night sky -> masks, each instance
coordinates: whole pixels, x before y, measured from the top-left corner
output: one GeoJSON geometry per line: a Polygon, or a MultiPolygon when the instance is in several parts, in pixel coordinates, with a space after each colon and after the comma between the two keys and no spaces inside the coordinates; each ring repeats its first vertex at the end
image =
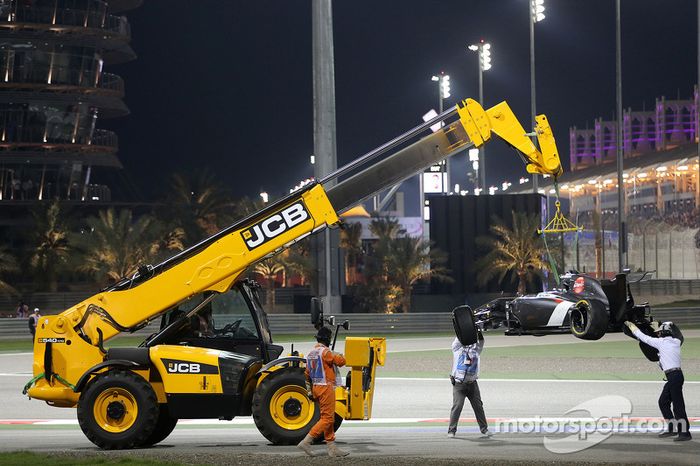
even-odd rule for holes
{"type": "MultiPolygon", "coordinates": [[[[313,172],[308,160],[313,151],[311,8],[309,0],[246,1],[226,0],[145,0],[143,7],[127,13],[132,26],[132,46],[139,58],[127,64],[106,67],[106,71],[119,74],[126,80],[126,100],[131,116],[99,122],[101,127],[116,130],[120,138],[120,157],[129,175],[148,198],[157,195],[168,174],[209,167],[236,196],[256,196],[261,189],[279,195],[313,172]]],[[[340,166],[421,122],[421,115],[437,105],[437,85],[429,78],[443,70],[451,76],[452,94],[446,106],[468,97],[478,98],[477,56],[466,47],[482,38],[492,44],[493,68],[484,74],[485,107],[507,99],[524,126],[529,125],[530,111],[528,0],[424,0],[380,1],[334,1],[334,23],[338,158],[340,166]]],[[[547,114],[556,136],[562,159],[568,169],[568,127],[592,127],[595,118],[613,119],[615,107],[615,0],[545,0],[546,20],[535,25],[537,112],[547,114]]],[[[693,0],[622,0],[623,107],[652,109],[655,97],[690,99],[697,76],[697,2],[693,0]]],[[[489,185],[516,179],[525,171],[521,163],[501,141],[487,146],[487,175],[489,185]]]]}

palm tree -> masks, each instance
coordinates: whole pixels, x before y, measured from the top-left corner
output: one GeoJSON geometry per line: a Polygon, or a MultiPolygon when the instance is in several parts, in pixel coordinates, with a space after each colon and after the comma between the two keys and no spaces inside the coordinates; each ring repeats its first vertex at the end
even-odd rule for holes
{"type": "Polygon", "coordinates": [[[265,206],[265,205],[261,198],[259,199],[253,199],[246,196],[236,201],[233,211],[233,222],[247,217],[262,210],[265,206]]]}
{"type": "MultiPolygon", "coordinates": [[[[6,274],[18,271],[18,264],[14,256],[9,252],[5,246],[0,246],[0,277],[4,277],[6,274]]],[[[16,294],[18,292],[12,286],[1,278],[0,279],[0,293],[16,294]]]]}
{"type": "Polygon", "coordinates": [[[347,223],[340,233],[340,248],[345,251],[345,280],[348,285],[352,285],[356,283],[357,279],[357,267],[358,259],[363,253],[361,240],[362,228],[362,224],[358,222],[347,223]]]}
{"type": "Polygon", "coordinates": [[[370,260],[373,264],[369,267],[375,274],[378,274],[383,281],[387,281],[387,258],[391,241],[403,232],[397,219],[390,217],[377,217],[371,221],[369,228],[372,233],[377,236],[377,240],[374,245],[370,260]]]}
{"type": "Polygon", "coordinates": [[[279,256],[274,256],[267,259],[265,259],[257,263],[254,268],[254,272],[262,277],[267,282],[266,291],[266,304],[271,310],[275,304],[275,282],[277,275],[284,272],[285,268],[283,263],[279,256]]]}
{"type": "Polygon", "coordinates": [[[72,240],[83,253],[78,269],[94,276],[99,282],[116,281],[123,277],[133,275],[140,265],[149,263],[159,258],[168,251],[182,250],[184,233],[182,229],[167,231],[164,225],[150,215],[143,215],[134,221],[131,210],[122,210],[117,213],[113,208],[99,212],[97,217],[89,217],[86,222],[89,227],[82,233],[73,235],[72,240]]]}
{"type": "Polygon", "coordinates": [[[401,233],[401,226],[396,218],[388,217],[376,217],[371,222],[369,228],[378,238],[380,242],[395,238],[401,233]]]}
{"type": "Polygon", "coordinates": [[[291,274],[295,274],[299,276],[302,285],[312,281],[315,277],[316,272],[314,262],[311,256],[310,245],[311,237],[307,237],[295,244],[279,256],[285,268],[286,272],[288,272],[287,277],[291,274]]]}
{"type": "Polygon", "coordinates": [[[367,312],[386,312],[392,310],[392,304],[401,291],[389,281],[388,264],[388,259],[391,241],[399,235],[401,229],[397,219],[389,217],[377,217],[372,220],[369,227],[371,232],[377,237],[377,241],[370,245],[369,249],[364,257],[364,283],[358,284],[354,294],[355,301],[360,308],[367,312]]]}
{"type": "Polygon", "coordinates": [[[422,239],[408,236],[402,236],[391,240],[387,260],[388,265],[389,281],[398,291],[398,295],[394,301],[394,309],[409,313],[411,305],[411,293],[413,285],[420,280],[427,280],[431,278],[444,281],[451,281],[452,279],[449,275],[449,271],[445,266],[447,259],[445,254],[431,246],[429,242],[422,239]]]}
{"type": "Polygon", "coordinates": [[[57,279],[58,273],[68,264],[69,254],[68,233],[61,217],[61,213],[58,201],[53,201],[44,212],[34,212],[37,235],[36,240],[37,244],[30,258],[30,264],[39,274],[47,284],[49,291],[55,292],[58,288],[57,279]]]}
{"type": "Polygon", "coordinates": [[[494,237],[482,237],[478,239],[479,244],[490,247],[490,252],[476,263],[476,268],[479,272],[477,278],[479,284],[484,285],[492,278],[497,277],[501,283],[506,275],[510,271],[514,272],[513,280],[518,279],[517,293],[521,295],[526,293],[526,283],[541,274],[541,270],[549,268],[545,259],[547,253],[541,238],[535,234],[540,225],[539,218],[534,215],[529,216],[521,212],[512,212],[513,227],[509,228],[501,222],[497,222],[489,229],[494,237]]]}
{"type": "Polygon", "coordinates": [[[171,191],[166,199],[167,209],[164,218],[177,219],[177,225],[183,229],[189,243],[194,243],[217,232],[228,223],[228,219],[232,218],[235,205],[225,190],[212,173],[205,169],[188,174],[172,174],[170,180],[171,191]]]}

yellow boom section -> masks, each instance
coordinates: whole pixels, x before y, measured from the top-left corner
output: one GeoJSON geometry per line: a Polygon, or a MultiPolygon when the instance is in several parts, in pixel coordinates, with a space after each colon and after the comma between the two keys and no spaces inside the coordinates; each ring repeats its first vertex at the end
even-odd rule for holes
{"type": "MultiPolygon", "coordinates": [[[[204,291],[226,292],[246,269],[260,260],[285,248],[315,231],[340,223],[337,214],[382,188],[392,185],[457,152],[473,145],[478,147],[490,140],[493,132],[519,151],[526,162],[528,172],[560,176],[562,170],[554,139],[546,117],[538,115],[536,131],[541,151],[531,141],[506,102],[485,110],[474,100],[468,99],[439,117],[444,119],[456,114],[460,119],[381,161],[374,161],[368,169],[347,178],[326,192],[322,184],[288,197],[219,233],[153,269],[152,276],[125,279],[112,287],[91,297],[60,314],[42,319],[42,331],[52,329],[46,337],[66,334],[70,328],[86,338],[90,344],[97,345],[101,335],[104,342],[121,332],[133,331],[182,301],[204,291]]],[[[401,136],[402,141],[416,135],[431,121],[401,136]]],[[[347,170],[342,169],[329,176],[343,176],[347,170]]]]}
{"type": "Polygon", "coordinates": [[[225,292],[248,267],[268,255],[288,246],[320,228],[336,225],[339,220],[322,187],[317,185],[297,196],[293,197],[278,209],[252,221],[216,240],[197,253],[132,288],[116,291],[101,292],[74,306],[61,314],[67,325],[76,326],[82,321],[82,332],[95,344],[99,339],[97,328],[101,330],[105,341],[124,330],[118,329],[134,327],[172,307],[178,303],[198,293],[209,290],[225,292]]]}
{"type": "Polygon", "coordinates": [[[469,137],[476,147],[480,146],[489,141],[493,132],[521,153],[526,162],[526,169],[529,173],[544,174],[559,177],[563,172],[554,137],[547,119],[544,115],[537,115],[535,131],[541,151],[533,143],[507,103],[504,101],[491,108],[484,110],[480,104],[472,99],[467,99],[457,109],[462,124],[469,137]]]}

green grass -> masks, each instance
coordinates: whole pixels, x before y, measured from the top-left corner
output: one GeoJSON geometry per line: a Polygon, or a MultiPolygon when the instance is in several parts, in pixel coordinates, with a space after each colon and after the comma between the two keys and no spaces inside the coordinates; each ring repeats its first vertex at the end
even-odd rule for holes
{"type": "Polygon", "coordinates": [[[29,340],[2,340],[0,343],[0,352],[25,352],[32,351],[33,343],[29,340]]]}
{"type": "Polygon", "coordinates": [[[114,465],[137,466],[176,466],[183,463],[167,462],[154,460],[146,458],[118,458],[99,455],[91,455],[81,457],[72,455],[53,454],[39,454],[27,452],[13,452],[9,453],[0,453],[0,463],[4,466],[23,466],[29,464],[33,466],[61,466],[84,465],[114,465]]]}
{"type": "MultiPolygon", "coordinates": [[[[623,373],[605,370],[605,359],[622,359],[639,360],[642,356],[636,343],[632,341],[609,342],[605,341],[575,343],[489,348],[487,343],[483,355],[489,362],[479,376],[483,379],[547,379],[570,380],[661,380],[661,374],[655,370],[645,373],[623,373]],[[499,370],[499,362],[501,358],[510,360],[517,359],[541,360],[540,367],[537,371],[522,372],[499,370]],[[576,359],[592,358],[601,360],[600,369],[595,371],[575,371],[576,359]],[[548,370],[547,360],[554,357],[569,360],[571,369],[566,371],[548,370]]],[[[412,371],[408,370],[391,370],[392,362],[398,363],[398,367],[407,367],[406,360],[422,359],[439,360],[451,360],[451,352],[449,349],[418,351],[389,354],[388,369],[382,368],[379,372],[379,377],[413,377],[422,378],[447,377],[446,369],[442,367],[412,371]]],[[[700,360],[700,337],[685,338],[683,349],[683,360],[688,361],[700,360]]],[[[700,374],[685,373],[686,381],[700,381],[700,374]]]]}
{"type": "MultiPolygon", "coordinates": [[[[639,347],[633,340],[608,342],[600,341],[595,342],[537,345],[529,345],[489,348],[487,343],[484,349],[484,357],[495,358],[499,357],[520,358],[544,358],[548,359],[553,357],[570,358],[621,358],[638,359],[640,355],[639,347]]],[[[700,337],[685,338],[683,349],[683,359],[700,359],[700,337]]],[[[452,353],[449,349],[442,350],[416,351],[391,354],[391,358],[414,358],[418,355],[428,355],[432,353],[439,358],[452,353]]]]}

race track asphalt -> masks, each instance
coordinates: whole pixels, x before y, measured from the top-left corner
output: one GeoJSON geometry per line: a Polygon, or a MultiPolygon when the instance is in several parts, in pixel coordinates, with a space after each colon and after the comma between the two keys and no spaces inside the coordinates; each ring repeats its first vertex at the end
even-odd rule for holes
{"type": "MultiPolygon", "coordinates": [[[[464,408],[462,425],[455,440],[446,438],[446,423],[451,403],[451,387],[447,378],[382,378],[379,368],[372,421],[344,422],[337,439],[356,458],[377,459],[378,463],[390,463],[389,458],[425,458],[428,463],[433,460],[461,458],[495,462],[521,460],[537,463],[541,461],[694,464],[700,463],[700,423],[696,420],[693,428],[695,440],[683,443],[657,438],[654,433],[627,433],[639,424],[622,428],[624,433],[613,433],[597,444],[591,436],[572,433],[549,435],[532,431],[530,422],[547,422],[541,419],[584,419],[589,413],[569,410],[593,399],[595,404],[622,398],[629,400],[631,409],[617,414],[615,418],[627,416],[636,421],[658,417],[657,400],[663,381],[539,380],[481,380],[480,385],[486,413],[497,432],[499,419],[520,419],[518,433],[499,433],[491,439],[480,439],[469,406],[464,408]],[[565,454],[548,451],[556,448],[550,440],[571,439],[569,450],[587,447],[581,451],[565,454]]],[[[30,378],[31,354],[0,354],[0,451],[28,450],[41,451],[97,452],[96,448],[85,438],[77,425],[74,410],[51,407],[21,395],[21,387],[30,378]]],[[[297,457],[299,453],[292,447],[272,447],[258,432],[250,418],[237,418],[233,422],[213,421],[183,421],[159,447],[139,450],[140,454],[175,460],[206,454],[215,456],[199,458],[220,464],[233,455],[273,455],[278,460],[297,457]]],[[[452,341],[450,337],[390,339],[388,353],[425,349],[444,349],[452,341]]],[[[491,336],[489,346],[558,344],[572,340],[568,334],[543,338],[491,336]]],[[[688,414],[693,418],[700,417],[700,382],[687,382],[684,390],[688,414]]],[[[294,347],[304,351],[311,343],[296,342],[294,347]]],[[[610,335],[605,338],[625,338],[621,335],[610,335]]]]}

